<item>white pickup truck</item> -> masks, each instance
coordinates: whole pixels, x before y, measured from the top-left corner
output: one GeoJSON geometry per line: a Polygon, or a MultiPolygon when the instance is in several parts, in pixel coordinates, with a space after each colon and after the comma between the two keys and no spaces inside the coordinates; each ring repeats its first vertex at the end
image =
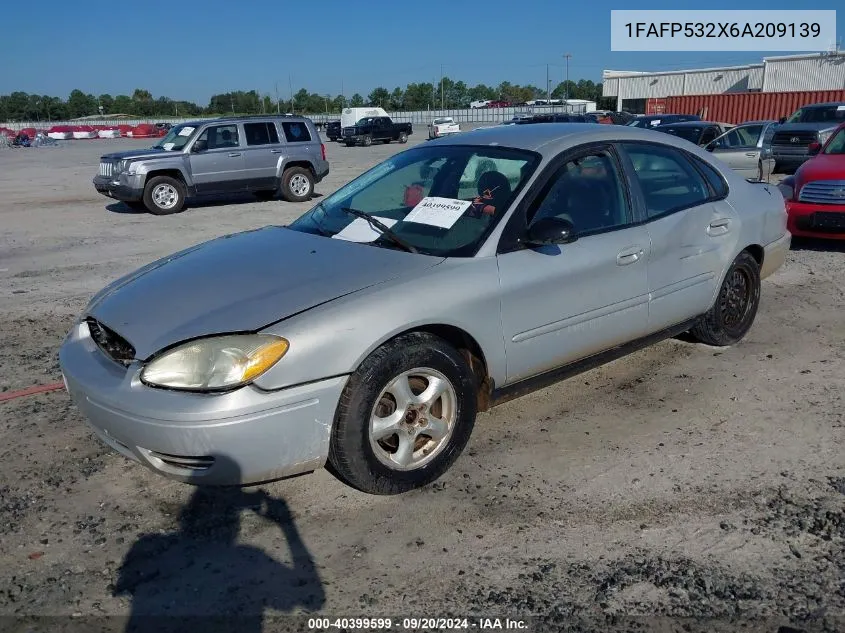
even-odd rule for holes
{"type": "Polygon", "coordinates": [[[456,123],[452,117],[441,117],[439,118],[435,118],[429,125],[429,139],[433,139],[461,132],[460,124],[456,123]]]}

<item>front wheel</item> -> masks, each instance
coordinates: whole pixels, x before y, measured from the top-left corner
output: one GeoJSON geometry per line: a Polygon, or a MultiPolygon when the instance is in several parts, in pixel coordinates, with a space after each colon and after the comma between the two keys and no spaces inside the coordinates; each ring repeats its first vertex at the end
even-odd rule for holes
{"type": "Polygon", "coordinates": [[[308,169],[296,166],[286,169],[282,176],[282,190],[284,199],[291,202],[303,202],[309,200],[313,194],[314,182],[312,173],[308,169]]]}
{"type": "Polygon", "coordinates": [[[156,215],[166,215],[180,212],[184,206],[186,195],[185,185],[178,179],[168,176],[157,176],[149,180],[145,186],[143,199],[144,205],[149,212],[156,215]]]}
{"type": "Polygon", "coordinates": [[[400,133],[400,134],[398,139],[400,143],[404,143],[403,144],[407,142],[408,138],[407,134],[404,132],[400,133]]]}
{"type": "Polygon", "coordinates": [[[456,349],[440,338],[426,333],[411,333],[397,337],[372,353],[350,377],[341,397],[335,417],[329,452],[329,466],[333,473],[349,485],[371,494],[397,494],[421,487],[435,480],[448,470],[463,450],[470,436],[476,416],[476,383],[470,367],[456,349]]]}
{"type": "Polygon", "coordinates": [[[755,258],[748,251],[743,251],[734,261],[723,281],[715,303],[690,332],[694,338],[703,343],[715,346],[729,346],[741,340],[751,328],[758,309],[760,297],[760,268],[755,258]]]}
{"type": "Polygon", "coordinates": [[[371,146],[372,144],[372,137],[368,135],[363,138],[363,145],[366,146],[371,146]]]}

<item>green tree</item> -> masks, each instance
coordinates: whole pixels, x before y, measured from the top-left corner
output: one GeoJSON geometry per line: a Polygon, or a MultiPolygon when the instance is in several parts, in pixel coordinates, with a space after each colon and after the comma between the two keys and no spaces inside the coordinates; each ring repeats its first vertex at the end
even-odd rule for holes
{"type": "Polygon", "coordinates": [[[107,94],[101,94],[98,98],[99,104],[102,108],[103,113],[106,114],[114,113],[114,100],[111,95],[106,93],[107,94]]]}
{"type": "Polygon", "coordinates": [[[350,100],[350,107],[361,107],[365,105],[363,97],[359,93],[354,93],[350,100]]]}
{"type": "Polygon", "coordinates": [[[403,109],[404,99],[404,92],[400,87],[396,87],[393,91],[390,96],[389,102],[389,106],[392,111],[399,111],[403,109]]]}
{"type": "Polygon", "coordinates": [[[114,99],[112,107],[112,114],[133,114],[133,103],[131,98],[126,95],[117,95],[114,99]]]}
{"type": "Polygon", "coordinates": [[[71,118],[75,118],[98,114],[96,99],[91,94],[87,95],[80,90],[74,89],[70,94],[67,103],[68,113],[71,118]]]}
{"type": "Polygon", "coordinates": [[[383,87],[377,87],[368,95],[367,100],[368,104],[372,106],[385,107],[385,106],[389,107],[390,93],[383,87]]]}
{"type": "Polygon", "coordinates": [[[131,114],[148,117],[153,115],[155,107],[152,95],[149,91],[142,89],[135,89],[132,96],[131,114]]]}
{"type": "Polygon", "coordinates": [[[404,109],[408,111],[427,109],[433,105],[434,88],[431,83],[409,83],[406,88],[403,100],[404,109]]]}

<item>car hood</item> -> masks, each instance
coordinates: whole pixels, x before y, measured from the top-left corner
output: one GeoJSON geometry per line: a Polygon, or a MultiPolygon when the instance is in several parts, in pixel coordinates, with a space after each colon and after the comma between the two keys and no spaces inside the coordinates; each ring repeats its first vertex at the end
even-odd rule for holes
{"type": "Polygon", "coordinates": [[[798,122],[796,123],[787,123],[781,124],[774,130],[777,132],[810,131],[820,131],[830,129],[834,129],[840,124],[837,122],[798,122]]]}
{"type": "Polygon", "coordinates": [[[142,149],[128,150],[119,152],[115,152],[104,155],[100,158],[111,160],[117,160],[129,158],[154,158],[162,156],[172,156],[177,155],[180,153],[161,149],[143,148],[142,149]]]}
{"type": "Polygon", "coordinates": [[[164,348],[186,340],[208,335],[259,330],[275,322],[367,287],[434,266],[444,259],[302,233],[278,225],[256,230],[224,236],[159,260],[111,284],[94,297],[86,310],[86,315],[93,317],[125,338],[136,349],[136,358],[145,359],[164,348]]]}
{"type": "Polygon", "coordinates": [[[796,174],[796,178],[802,183],[819,180],[845,180],[845,155],[831,154],[820,154],[803,163],[796,174]]]}

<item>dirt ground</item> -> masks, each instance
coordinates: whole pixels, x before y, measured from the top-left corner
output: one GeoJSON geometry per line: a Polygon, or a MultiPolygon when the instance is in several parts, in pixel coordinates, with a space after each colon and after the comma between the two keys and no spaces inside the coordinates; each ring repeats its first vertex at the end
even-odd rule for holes
{"type": "MultiPolygon", "coordinates": [[[[467,450],[445,477],[423,490],[397,497],[369,497],[345,487],[325,471],[242,491],[207,492],[160,478],[109,450],[93,436],[63,390],[0,403],[0,616],[129,616],[222,611],[252,618],[258,631],[260,614],[313,613],[335,617],[472,615],[469,626],[476,629],[481,617],[525,618],[527,630],[657,630],[658,615],[670,629],[687,618],[688,630],[811,630],[845,631],[845,245],[805,243],[795,245],[784,268],[764,282],[759,316],[746,340],[723,350],[674,339],[481,415],[467,450]]],[[[169,252],[229,232],[291,221],[309,206],[236,197],[195,207],[171,218],[138,214],[95,193],[91,181],[103,150],[147,146],[142,140],[69,141],[63,147],[0,151],[0,391],[60,381],[56,349],[89,298],[107,282],[169,252]]],[[[316,190],[324,195],[405,145],[348,148],[328,142],[331,175],[316,190]]],[[[0,617],[7,628],[21,620],[0,617]]]]}

